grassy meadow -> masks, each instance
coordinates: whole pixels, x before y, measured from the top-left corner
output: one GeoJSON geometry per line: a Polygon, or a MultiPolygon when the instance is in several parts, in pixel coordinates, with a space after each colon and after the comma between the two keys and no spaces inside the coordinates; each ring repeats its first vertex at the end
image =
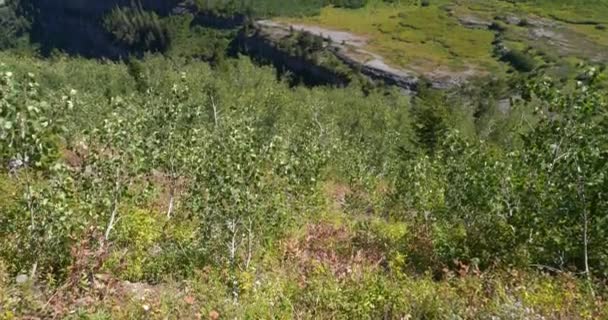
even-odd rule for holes
{"type": "Polygon", "coordinates": [[[281,21],[300,24],[321,26],[330,29],[343,30],[367,37],[368,42],[365,49],[383,56],[389,64],[399,67],[405,67],[423,74],[439,69],[446,71],[460,71],[471,69],[481,74],[503,74],[507,68],[499,62],[494,48],[497,40],[505,38],[511,48],[523,51],[530,51],[530,55],[541,63],[545,62],[543,56],[558,51],[555,46],[565,46],[552,39],[535,39],[530,35],[533,29],[530,25],[539,20],[539,29],[551,29],[552,22],[559,21],[559,34],[555,36],[574,49],[566,53],[558,53],[557,59],[574,56],[581,59],[597,57],[598,49],[608,45],[608,33],[603,26],[608,16],[608,5],[601,1],[533,1],[511,2],[495,0],[483,1],[474,0],[466,1],[436,0],[420,5],[414,1],[400,1],[389,3],[382,1],[371,1],[362,9],[348,9],[329,6],[322,8],[320,14],[295,18],[276,18],[281,21]],[[478,21],[488,25],[495,23],[501,26],[489,29],[482,27],[465,27],[462,21],[478,21]],[[519,21],[508,26],[502,22],[509,16],[517,16],[519,21]]]}

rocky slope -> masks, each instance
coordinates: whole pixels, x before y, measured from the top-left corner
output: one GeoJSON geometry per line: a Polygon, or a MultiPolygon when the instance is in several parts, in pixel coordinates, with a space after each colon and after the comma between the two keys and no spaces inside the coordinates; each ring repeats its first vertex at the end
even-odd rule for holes
{"type": "Polygon", "coordinates": [[[257,26],[253,32],[245,32],[243,29],[235,41],[236,50],[249,56],[258,61],[271,64],[280,72],[288,71],[293,74],[304,83],[310,85],[321,85],[344,86],[349,83],[348,77],[327,67],[318,64],[311,60],[301,56],[294,55],[287,51],[280,48],[278,42],[283,38],[290,34],[287,30],[280,29],[274,30],[257,26]]]}
{"type": "Polygon", "coordinates": [[[390,85],[398,86],[408,92],[412,92],[416,90],[419,80],[415,74],[406,70],[397,69],[387,65],[382,57],[378,55],[363,49],[366,39],[347,32],[335,31],[312,26],[296,25],[286,25],[267,20],[256,21],[256,28],[261,30],[260,34],[267,39],[263,41],[278,42],[292,31],[296,31],[307,32],[318,37],[322,37],[325,41],[327,49],[348,66],[373,80],[383,82],[390,85]]]}

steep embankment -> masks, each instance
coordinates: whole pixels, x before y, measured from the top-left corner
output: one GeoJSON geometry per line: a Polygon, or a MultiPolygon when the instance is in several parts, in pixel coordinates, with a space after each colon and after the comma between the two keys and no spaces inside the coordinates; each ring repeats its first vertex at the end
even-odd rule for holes
{"type": "Polygon", "coordinates": [[[295,54],[280,46],[280,42],[290,36],[290,31],[283,29],[267,28],[255,23],[253,31],[241,30],[235,42],[237,51],[250,56],[254,59],[264,63],[272,64],[279,72],[288,71],[296,76],[297,80],[309,85],[328,85],[341,87],[347,85],[350,81],[348,76],[329,67],[321,64],[307,57],[295,54]]]}
{"type": "Polygon", "coordinates": [[[257,27],[264,29],[266,34],[271,38],[279,38],[289,31],[294,30],[307,32],[316,36],[324,38],[327,44],[327,49],[334,53],[342,62],[372,79],[380,81],[390,85],[395,85],[407,91],[415,91],[419,81],[418,77],[410,71],[394,68],[387,65],[382,57],[376,54],[363,49],[368,39],[347,32],[331,30],[315,26],[297,25],[296,24],[286,25],[267,20],[257,21],[257,27]]]}

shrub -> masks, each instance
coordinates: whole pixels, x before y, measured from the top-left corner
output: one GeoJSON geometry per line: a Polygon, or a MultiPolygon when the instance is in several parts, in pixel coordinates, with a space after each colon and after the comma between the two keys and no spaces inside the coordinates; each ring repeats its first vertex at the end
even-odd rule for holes
{"type": "Polygon", "coordinates": [[[519,21],[518,26],[522,27],[526,27],[530,25],[529,21],[528,20],[524,18],[519,21]]]}
{"type": "Polygon", "coordinates": [[[132,281],[136,281],[152,277],[145,272],[148,266],[155,263],[158,249],[158,242],[162,234],[162,223],[159,218],[149,211],[139,210],[134,210],[123,215],[116,227],[113,241],[115,248],[112,259],[108,263],[108,267],[111,268],[123,267],[120,260],[124,260],[124,270],[118,270],[124,278],[132,281]]]}
{"type": "Polygon", "coordinates": [[[503,32],[507,30],[508,28],[508,26],[502,22],[498,21],[493,21],[495,22],[492,22],[489,28],[492,30],[499,32],[503,32]]]}
{"type": "Polygon", "coordinates": [[[523,72],[529,72],[534,70],[536,66],[536,62],[532,57],[525,53],[520,51],[514,50],[510,50],[503,55],[502,60],[507,62],[511,64],[516,70],[523,72]]]}

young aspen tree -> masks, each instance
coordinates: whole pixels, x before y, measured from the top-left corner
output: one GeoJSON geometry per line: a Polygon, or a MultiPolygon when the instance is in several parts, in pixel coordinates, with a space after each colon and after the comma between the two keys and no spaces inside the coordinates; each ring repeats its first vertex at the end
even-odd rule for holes
{"type": "MultiPolygon", "coordinates": [[[[17,183],[23,186],[24,190],[22,197],[24,209],[29,217],[29,252],[32,258],[31,279],[35,278],[38,267],[38,256],[42,252],[44,244],[49,242],[53,222],[48,219],[49,215],[56,213],[61,205],[54,209],[52,204],[57,204],[57,197],[61,196],[61,189],[54,192],[42,187],[38,181],[44,179],[43,175],[52,176],[57,154],[57,145],[54,139],[60,132],[65,131],[53,112],[57,112],[61,105],[53,106],[42,98],[33,74],[28,74],[25,80],[20,81],[16,80],[12,72],[7,71],[0,74],[0,155],[1,163],[17,183]]],[[[68,102],[65,107],[72,107],[68,102]]],[[[67,109],[62,112],[71,112],[67,109]]],[[[71,102],[70,98],[65,99],[71,102]]]]}

